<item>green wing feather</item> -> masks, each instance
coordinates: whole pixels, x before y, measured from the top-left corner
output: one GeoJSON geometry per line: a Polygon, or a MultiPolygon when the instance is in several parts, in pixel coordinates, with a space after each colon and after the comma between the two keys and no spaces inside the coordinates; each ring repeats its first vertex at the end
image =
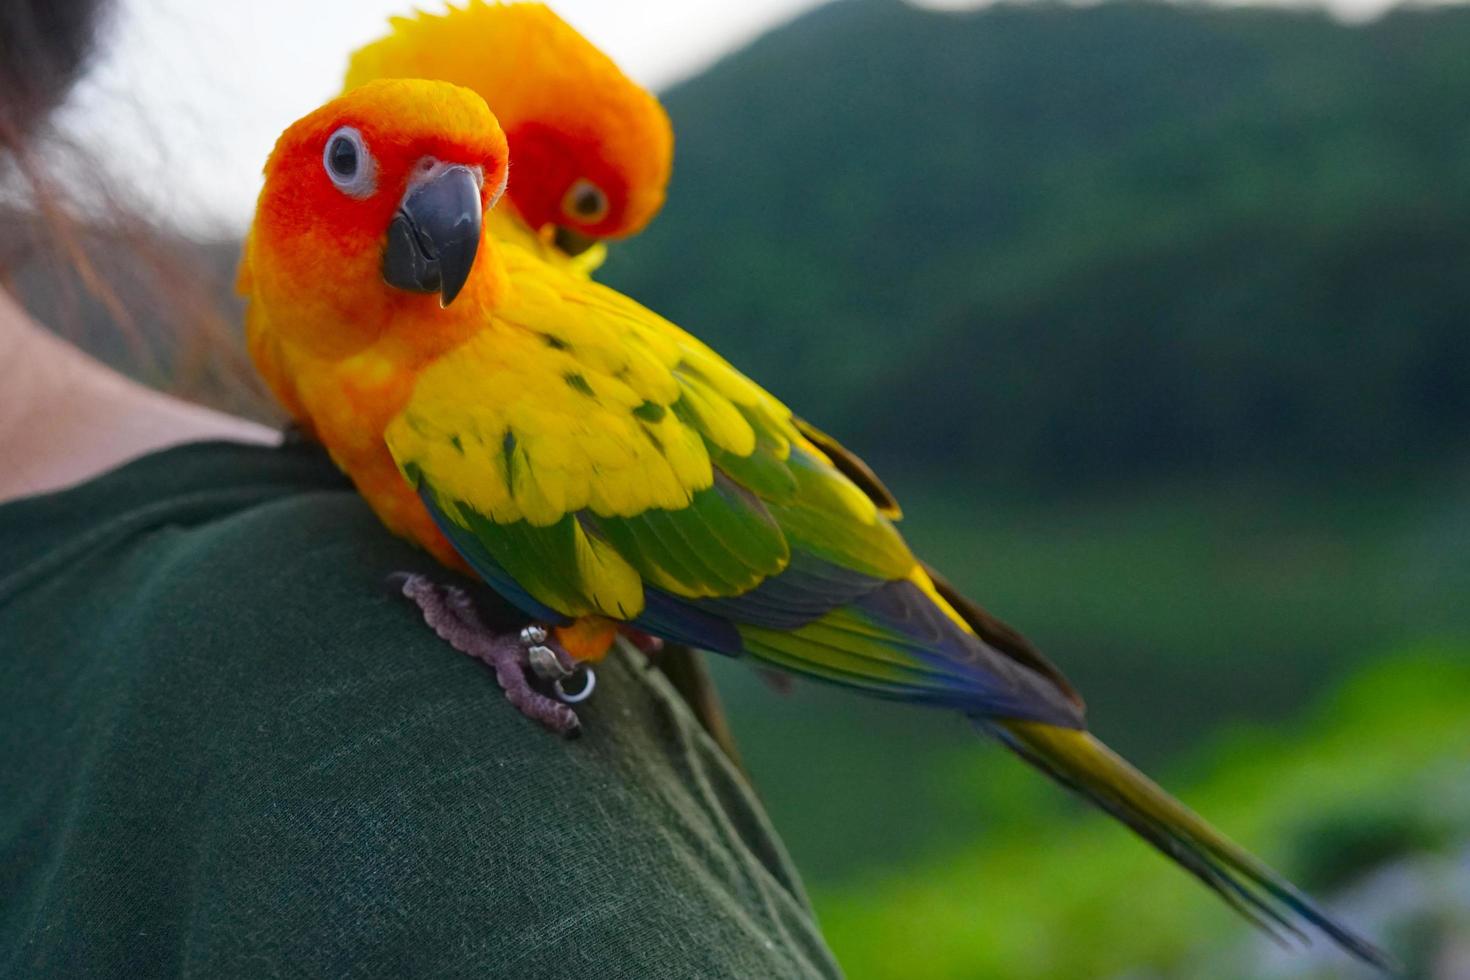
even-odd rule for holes
{"type": "Polygon", "coordinates": [[[688,599],[740,596],[784,571],[795,549],[879,580],[908,576],[916,562],[889,519],[799,428],[788,409],[695,339],[614,291],[523,259],[507,248],[517,289],[514,301],[495,312],[485,331],[423,372],[408,406],[388,430],[388,445],[398,463],[455,532],[471,536],[534,600],[566,616],[599,614],[634,620],[646,606],[645,587],[688,599]]]}

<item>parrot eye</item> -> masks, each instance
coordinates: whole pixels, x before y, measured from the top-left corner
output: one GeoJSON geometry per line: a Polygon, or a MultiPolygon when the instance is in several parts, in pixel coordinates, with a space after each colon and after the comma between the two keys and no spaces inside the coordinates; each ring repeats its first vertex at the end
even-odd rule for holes
{"type": "Polygon", "coordinates": [[[328,138],[323,155],[324,168],[335,186],[349,197],[361,198],[369,196],[375,190],[375,165],[359,131],[351,127],[341,127],[328,138]]]}
{"type": "Polygon", "coordinates": [[[566,215],[580,222],[593,223],[600,221],[608,214],[609,202],[606,194],[601,188],[584,178],[573,183],[564,196],[562,206],[566,215]]]}

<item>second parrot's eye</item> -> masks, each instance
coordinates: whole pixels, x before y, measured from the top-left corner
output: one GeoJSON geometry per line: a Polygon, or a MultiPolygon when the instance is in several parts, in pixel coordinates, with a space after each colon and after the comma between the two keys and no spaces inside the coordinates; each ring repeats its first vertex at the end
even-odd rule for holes
{"type": "Polygon", "coordinates": [[[329,177],[338,189],[352,197],[366,197],[373,192],[375,180],[375,165],[360,133],[353,127],[341,127],[328,138],[323,155],[323,165],[329,177]]]}
{"type": "Polygon", "coordinates": [[[580,222],[594,223],[600,221],[607,215],[609,204],[606,194],[601,188],[584,178],[573,183],[564,196],[563,209],[566,215],[580,222]]]}

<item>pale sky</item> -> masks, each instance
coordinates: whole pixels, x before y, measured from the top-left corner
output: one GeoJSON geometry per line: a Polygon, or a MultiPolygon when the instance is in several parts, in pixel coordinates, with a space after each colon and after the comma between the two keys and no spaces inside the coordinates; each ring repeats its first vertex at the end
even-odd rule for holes
{"type": "MultiPolygon", "coordinates": [[[[349,51],[383,33],[388,16],[416,8],[440,10],[444,0],[252,0],[244,3],[192,0],[119,0],[115,22],[105,34],[104,55],[76,91],[63,116],[64,126],[146,201],[163,204],[188,225],[237,229],[246,223],[258,190],[260,169],[276,136],[287,125],[337,92],[349,51]]],[[[821,0],[555,0],[551,6],[641,82],[657,89],[694,73],[768,29],[820,4],[821,0]]],[[[1382,12],[1393,0],[1330,0],[1329,6],[1345,19],[1366,19],[1382,12]]],[[[967,6],[966,0],[924,0],[931,6],[967,6]]]]}

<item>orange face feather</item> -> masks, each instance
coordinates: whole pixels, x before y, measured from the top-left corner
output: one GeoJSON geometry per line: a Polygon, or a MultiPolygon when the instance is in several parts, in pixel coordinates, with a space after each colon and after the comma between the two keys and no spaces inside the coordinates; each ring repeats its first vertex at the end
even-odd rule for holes
{"type": "Polygon", "coordinates": [[[520,217],[536,232],[563,230],[590,238],[618,238],[640,231],[662,206],[671,167],[673,139],[668,117],[654,97],[623,74],[611,60],[541,3],[502,4],[471,0],[465,8],[451,8],[446,14],[394,19],[391,34],[355,53],[345,79],[348,90],[377,77],[434,78],[469,87],[483,97],[506,129],[513,167],[507,197],[520,217]]]}
{"type": "MultiPolygon", "coordinates": [[[[436,332],[453,327],[454,316],[441,314],[436,297],[397,290],[382,280],[384,237],[410,186],[435,161],[472,167],[479,179],[481,212],[493,205],[505,187],[508,164],[507,141],[495,118],[478,96],[462,88],[432,82],[398,81],[366,85],[301,119],[283,133],[269,159],[242,270],[241,291],[262,298],[271,312],[270,333],[303,351],[337,359],[363,349],[412,324],[436,332]],[[358,183],[344,186],[333,180],[326,157],[329,142],[339,133],[357,134],[360,152],[358,183]]],[[[468,287],[482,291],[503,285],[492,267],[494,252],[481,251],[468,287]]],[[[416,331],[412,344],[430,356],[444,348],[416,331]]]]}

